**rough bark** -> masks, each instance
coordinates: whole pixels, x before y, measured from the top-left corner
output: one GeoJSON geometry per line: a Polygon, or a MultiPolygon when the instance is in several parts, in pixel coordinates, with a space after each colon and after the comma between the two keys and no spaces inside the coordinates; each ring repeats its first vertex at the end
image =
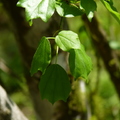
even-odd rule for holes
{"type": "Polygon", "coordinates": [[[15,103],[9,98],[6,92],[2,87],[0,84],[0,120],[28,120],[19,109],[15,103]]]}
{"type": "Polygon", "coordinates": [[[90,22],[85,14],[84,16],[83,14],[82,18],[87,29],[89,30],[91,38],[92,38],[92,41],[97,50],[101,57],[107,70],[108,71],[112,81],[119,96],[120,96],[120,75],[119,64],[118,59],[116,54],[110,47],[108,43],[108,41],[104,30],[101,28],[99,23],[97,19],[95,18],[97,17],[93,17],[92,21],[90,22]],[[113,61],[115,62],[112,64],[110,64],[112,60],[113,61]]]}

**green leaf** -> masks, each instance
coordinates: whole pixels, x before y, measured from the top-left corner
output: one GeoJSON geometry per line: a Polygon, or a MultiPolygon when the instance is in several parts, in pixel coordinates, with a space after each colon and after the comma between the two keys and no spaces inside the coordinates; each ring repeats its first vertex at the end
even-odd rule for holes
{"type": "Polygon", "coordinates": [[[113,5],[113,1],[111,0],[101,0],[101,1],[107,9],[113,16],[120,24],[120,12],[119,14],[117,10],[113,5]]]}
{"type": "Polygon", "coordinates": [[[57,64],[52,64],[54,65],[49,66],[46,70],[44,74],[42,75],[39,86],[40,91],[42,99],[46,99],[45,98],[49,100],[52,104],[58,100],[61,100],[66,101],[66,100],[68,97],[71,89],[69,80],[68,76],[66,72],[61,66],[57,64]]]}
{"type": "Polygon", "coordinates": [[[88,74],[89,74],[92,69],[92,62],[90,58],[86,53],[83,47],[80,48],[82,49],[77,49],[73,50],[75,49],[70,50],[69,61],[70,70],[72,74],[75,78],[76,79],[80,77],[82,77],[86,79],[87,79],[88,74]]]}
{"type": "Polygon", "coordinates": [[[68,3],[62,2],[56,2],[56,10],[60,16],[65,17],[72,17],[82,15],[84,12],[75,6],[71,5],[66,4],[68,3]]]}
{"type": "Polygon", "coordinates": [[[65,51],[69,51],[71,49],[79,49],[80,47],[80,42],[79,38],[77,34],[71,31],[64,31],[66,30],[59,32],[60,33],[56,36],[55,41],[60,48],[65,51]]]}
{"type": "Polygon", "coordinates": [[[42,37],[42,39],[41,39],[38,47],[33,57],[32,63],[31,66],[31,71],[30,69],[31,75],[32,75],[38,71],[39,70],[41,70],[43,73],[44,71],[50,62],[51,60],[51,47],[49,41],[46,37],[42,37]]]}
{"type": "Polygon", "coordinates": [[[17,6],[24,7],[26,12],[27,20],[36,19],[34,18],[39,18],[39,17],[45,22],[47,22],[49,19],[53,14],[55,10],[55,0],[18,0],[20,1],[16,4],[19,5],[17,6]]]}
{"type": "Polygon", "coordinates": [[[81,6],[84,8],[87,15],[91,12],[92,12],[96,11],[97,7],[96,2],[93,0],[81,0],[81,6]]]}
{"type": "Polygon", "coordinates": [[[94,13],[92,12],[90,12],[87,16],[90,22],[91,22],[93,17],[94,17],[94,13]]]}

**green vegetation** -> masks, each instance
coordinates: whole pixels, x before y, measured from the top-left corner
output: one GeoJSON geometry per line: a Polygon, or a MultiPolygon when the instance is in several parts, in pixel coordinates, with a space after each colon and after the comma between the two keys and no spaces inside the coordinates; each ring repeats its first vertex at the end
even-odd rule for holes
{"type": "MultiPolygon", "coordinates": [[[[41,38],[37,49],[33,57],[33,60],[31,64],[31,68],[30,72],[33,77],[39,70],[42,75],[39,82],[39,88],[41,95],[42,99],[47,99],[53,104],[59,100],[67,101],[69,98],[69,107],[71,111],[76,110],[81,113],[85,113],[90,112],[90,116],[89,120],[119,120],[120,115],[119,114],[120,107],[119,102],[119,98],[114,85],[111,81],[110,76],[104,65],[101,57],[96,51],[94,44],[92,42],[90,33],[89,33],[81,20],[81,15],[86,14],[90,21],[91,21],[94,15],[94,11],[97,16],[101,26],[106,30],[108,42],[112,50],[119,54],[120,48],[120,32],[119,28],[120,18],[120,13],[117,11],[120,11],[119,5],[119,1],[115,1],[115,6],[111,0],[103,0],[99,1],[89,0],[89,5],[87,0],[68,0],[62,1],[64,0],[47,0],[35,2],[31,4],[30,0],[20,0],[17,5],[25,8],[27,21],[34,25],[33,19],[40,18],[45,22],[49,22],[50,19],[56,10],[60,17],[61,17],[61,21],[65,18],[67,18],[68,25],[70,30],[63,30],[62,22],[59,27],[53,35],[48,37],[44,36],[41,38]],[[70,54],[67,60],[70,71],[65,71],[62,67],[58,62],[59,56],[60,51],[70,54]],[[55,48],[55,62],[53,62],[52,48],[53,47],[55,48]],[[85,90],[81,87],[81,79],[84,84],[85,90]],[[51,45],[51,41],[55,42],[54,46],[51,45]]],[[[13,100],[17,103],[20,108],[30,120],[35,120],[35,115],[34,115],[32,102],[29,97],[29,92],[27,87],[25,78],[24,73],[24,67],[22,63],[22,59],[13,32],[3,27],[4,29],[0,31],[1,40],[0,41],[1,48],[0,49],[0,60],[3,66],[0,70],[1,74],[0,83],[7,91],[13,100]]],[[[0,14],[4,13],[3,14],[3,18],[7,21],[7,26],[11,25],[10,24],[8,15],[2,7],[0,9],[0,14]]],[[[110,65],[115,63],[114,59],[113,61],[110,61],[110,65]]]]}

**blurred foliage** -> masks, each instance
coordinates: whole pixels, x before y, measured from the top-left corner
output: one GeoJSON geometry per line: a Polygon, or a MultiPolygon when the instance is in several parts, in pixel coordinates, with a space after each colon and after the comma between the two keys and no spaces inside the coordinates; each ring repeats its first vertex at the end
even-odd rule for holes
{"type": "Polygon", "coordinates": [[[23,74],[22,76],[23,72],[23,68],[22,66],[20,54],[18,50],[17,44],[16,44],[14,36],[12,32],[4,29],[1,31],[0,32],[0,37],[1,35],[0,42],[1,49],[0,56],[1,67],[2,69],[0,70],[1,74],[0,73],[1,77],[1,81],[0,83],[4,84],[4,86],[6,89],[8,93],[13,92],[15,90],[19,89],[21,86],[23,79],[22,81],[23,74]]]}
{"type": "MultiPolygon", "coordinates": [[[[81,20],[80,22],[80,17],[77,17],[73,18],[69,18],[68,21],[70,29],[78,33],[82,44],[84,45],[89,56],[91,56],[93,63],[93,70],[90,74],[89,77],[90,81],[86,86],[87,91],[87,95],[85,94],[83,95],[87,98],[86,99],[90,104],[91,108],[91,112],[92,114],[90,120],[119,120],[120,116],[120,105],[119,98],[116,92],[113,84],[110,79],[110,77],[105,68],[100,57],[96,52],[95,48],[92,44],[90,40],[90,37],[85,28],[82,22],[81,20]],[[100,63],[99,62],[100,65],[98,67],[98,59],[100,63]]],[[[109,40],[110,46],[113,49],[118,53],[119,56],[120,52],[120,34],[119,23],[116,22],[116,21],[109,13],[99,1],[97,2],[98,6],[97,11],[95,14],[96,14],[101,26],[105,29],[107,38],[109,40]],[[101,10],[102,8],[102,12],[101,10]]],[[[77,100],[75,101],[74,99],[70,105],[71,108],[71,105],[82,107],[83,106],[79,103],[83,104],[83,101],[79,101],[78,103],[76,96],[80,95],[81,96],[83,94],[78,94],[73,98],[77,100]]],[[[119,5],[117,4],[117,0],[115,4],[118,10],[119,12],[120,10],[119,5]]]]}
{"type": "MultiPolygon", "coordinates": [[[[88,54],[92,59],[93,63],[93,70],[90,74],[89,76],[90,82],[85,84],[85,86],[86,92],[83,94],[78,91],[72,96],[73,98],[72,103],[70,103],[70,107],[72,107],[72,109],[76,109],[80,111],[84,110],[85,102],[86,100],[88,105],[89,103],[91,118],[90,116],[89,120],[119,120],[120,116],[119,112],[120,110],[119,98],[118,97],[114,87],[110,79],[109,75],[105,69],[102,61],[99,55],[95,55],[97,54],[95,49],[90,40],[89,34],[87,33],[85,28],[82,22],[80,17],[74,17],[76,18],[71,18],[67,19],[69,24],[70,29],[78,33],[80,39],[82,44],[84,45],[86,50],[88,54]],[[99,67],[98,65],[99,62],[99,67]]],[[[10,28],[10,20],[7,14],[1,6],[0,9],[0,59],[0,63],[1,67],[3,62],[8,69],[6,70],[0,69],[0,85],[1,83],[10,95],[13,100],[18,104],[21,109],[27,116],[30,120],[34,120],[35,119],[35,115],[33,114],[33,110],[31,100],[30,100],[28,91],[23,74],[23,68],[22,63],[21,56],[19,52],[17,42],[16,44],[15,38],[13,32],[10,28]]],[[[98,6],[96,14],[97,16],[101,26],[105,29],[111,48],[116,50],[116,52],[120,53],[120,26],[99,1],[97,2],[98,6]]],[[[119,1],[115,0],[115,6],[116,6],[119,12],[120,12],[119,1]]],[[[77,91],[81,88],[77,87],[77,91]]]]}
{"type": "Polygon", "coordinates": [[[16,43],[14,34],[12,30],[9,17],[5,10],[3,8],[1,3],[0,6],[0,85],[1,85],[5,88],[7,92],[10,96],[12,100],[16,102],[25,115],[31,120],[35,120],[35,116],[31,100],[29,96],[28,88],[27,87],[24,76],[23,75],[23,67],[20,52],[19,54],[18,44],[16,43]]]}

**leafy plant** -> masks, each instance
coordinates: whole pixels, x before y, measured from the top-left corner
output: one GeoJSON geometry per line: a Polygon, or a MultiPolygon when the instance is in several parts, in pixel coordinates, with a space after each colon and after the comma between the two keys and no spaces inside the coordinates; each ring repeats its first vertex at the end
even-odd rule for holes
{"type": "MultiPolygon", "coordinates": [[[[92,69],[92,63],[90,57],[87,55],[83,46],[80,42],[79,38],[77,34],[69,30],[63,30],[59,29],[55,37],[45,37],[45,36],[41,38],[39,45],[33,57],[33,60],[31,66],[31,71],[30,69],[31,75],[32,75],[38,71],[39,69],[42,73],[41,80],[40,79],[39,88],[41,93],[41,97],[44,99],[45,98],[49,100],[52,104],[58,100],[62,100],[66,101],[67,97],[69,96],[70,90],[70,82],[66,72],[61,66],[57,64],[57,60],[58,48],[62,49],[64,51],[69,52],[69,64],[71,73],[76,80],[80,77],[87,79],[88,74],[89,74],[92,69]],[[57,46],[56,51],[56,60],[54,64],[50,64],[51,62],[51,48],[50,44],[49,39],[54,39],[57,46]]],[[[45,23],[49,20],[56,10],[59,15],[60,15],[62,20],[65,17],[72,17],[85,14],[91,19],[95,13],[93,12],[97,10],[97,6],[96,1],[92,0],[20,0],[17,4],[18,6],[23,7],[25,8],[27,21],[31,21],[33,19],[38,18],[40,17],[45,23]],[[90,15],[92,12],[92,16],[89,17],[89,13],[90,15]]],[[[110,12],[120,24],[120,15],[117,11],[113,5],[113,4],[112,0],[101,0],[101,1],[104,5],[110,12]]]]}

